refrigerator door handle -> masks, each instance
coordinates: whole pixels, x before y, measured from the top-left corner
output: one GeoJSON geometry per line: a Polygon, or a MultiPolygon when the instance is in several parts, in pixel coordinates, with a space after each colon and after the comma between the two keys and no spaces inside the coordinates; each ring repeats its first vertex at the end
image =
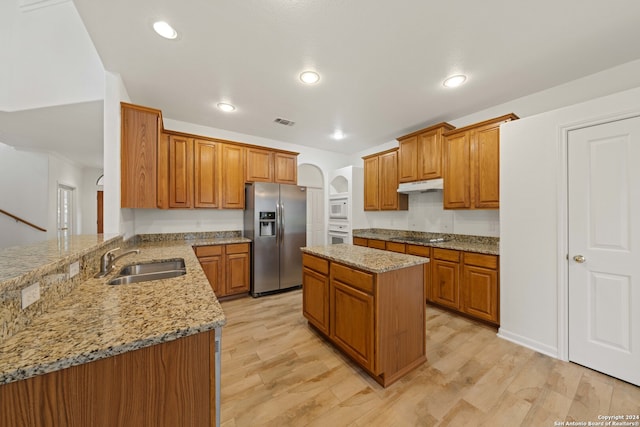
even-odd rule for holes
{"type": "Polygon", "coordinates": [[[280,220],[279,229],[281,245],[284,239],[284,232],[285,220],[284,216],[285,214],[285,210],[284,203],[280,201],[280,220]]]}

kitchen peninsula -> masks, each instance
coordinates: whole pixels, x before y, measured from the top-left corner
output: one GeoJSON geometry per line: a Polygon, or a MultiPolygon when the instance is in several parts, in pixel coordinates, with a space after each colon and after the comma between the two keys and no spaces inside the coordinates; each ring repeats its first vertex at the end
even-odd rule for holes
{"type": "Polygon", "coordinates": [[[351,358],[385,388],[426,361],[425,345],[424,264],[430,261],[426,258],[345,244],[301,248],[303,255],[303,313],[313,327],[339,349],[351,358]]]}
{"type": "MultiPolygon", "coordinates": [[[[72,236],[60,246],[53,241],[33,245],[28,252],[23,248],[11,248],[0,251],[2,261],[22,266],[12,277],[1,277],[0,286],[4,313],[10,313],[11,300],[25,283],[40,282],[43,293],[26,324],[6,334],[0,341],[0,425],[141,425],[170,426],[182,423],[192,425],[212,425],[219,416],[219,363],[220,332],[226,318],[193,250],[193,246],[247,243],[237,232],[222,232],[204,236],[142,235],[124,242],[121,237],[72,236]],[[125,265],[178,258],[185,260],[186,274],[174,278],[113,286],[106,284],[125,265]],[[114,271],[103,278],[94,278],[101,254],[116,247],[141,249],[139,254],[126,256],[117,262],[114,271]],[[69,267],[77,261],[81,263],[76,277],[70,278],[69,267]],[[36,307],[48,299],[54,299],[45,310],[36,307]],[[40,253],[38,258],[29,255],[40,253]]],[[[22,311],[18,303],[16,314],[29,313],[32,306],[22,311]]]]}

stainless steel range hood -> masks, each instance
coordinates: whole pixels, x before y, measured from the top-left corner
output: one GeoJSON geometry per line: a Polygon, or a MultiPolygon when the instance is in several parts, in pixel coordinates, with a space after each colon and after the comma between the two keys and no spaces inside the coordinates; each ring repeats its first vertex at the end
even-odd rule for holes
{"type": "Polygon", "coordinates": [[[443,187],[443,178],[429,180],[405,183],[400,183],[397,192],[400,193],[412,193],[432,191],[442,191],[443,187]]]}

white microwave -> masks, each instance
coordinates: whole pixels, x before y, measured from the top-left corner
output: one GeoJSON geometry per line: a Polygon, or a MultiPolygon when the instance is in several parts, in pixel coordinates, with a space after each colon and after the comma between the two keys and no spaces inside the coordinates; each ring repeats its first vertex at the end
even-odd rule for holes
{"type": "Polygon", "coordinates": [[[348,207],[349,201],[347,197],[341,198],[329,199],[329,219],[348,219],[348,207]]]}

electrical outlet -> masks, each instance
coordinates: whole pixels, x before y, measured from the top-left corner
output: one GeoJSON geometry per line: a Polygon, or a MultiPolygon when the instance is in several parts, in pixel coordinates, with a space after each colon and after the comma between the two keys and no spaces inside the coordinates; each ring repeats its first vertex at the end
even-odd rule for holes
{"type": "Polygon", "coordinates": [[[73,278],[75,276],[79,274],[80,270],[80,263],[81,262],[77,261],[69,265],[69,278],[73,278]]]}
{"type": "Polygon", "coordinates": [[[40,299],[40,286],[39,281],[21,290],[21,306],[23,310],[40,299]]]}

